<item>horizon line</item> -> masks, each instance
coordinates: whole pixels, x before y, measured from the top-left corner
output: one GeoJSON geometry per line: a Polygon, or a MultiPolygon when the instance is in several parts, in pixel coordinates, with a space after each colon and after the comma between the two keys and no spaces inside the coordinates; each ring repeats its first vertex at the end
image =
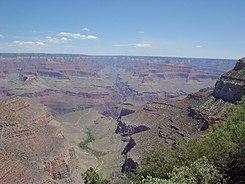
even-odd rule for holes
{"type": "Polygon", "coordinates": [[[90,54],[72,53],[58,53],[40,52],[41,53],[37,52],[0,52],[0,55],[10,54],[21,55],[46,55],[75,55],[93,57],[149,57],[170,58],[174,58],[191,59],[210,59],[229,60],[238,60],[242,58],[225,58],[201,57],[182,56],[172,56],[154,55],[123,55],[117,54],[119,55],[109,54],[90,54]]]}

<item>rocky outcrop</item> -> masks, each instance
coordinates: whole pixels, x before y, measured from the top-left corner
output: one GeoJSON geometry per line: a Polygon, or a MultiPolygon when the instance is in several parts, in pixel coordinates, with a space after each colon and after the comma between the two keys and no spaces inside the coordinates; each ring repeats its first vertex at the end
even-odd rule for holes
{"type": "Polygon", "coordinates": [[[61,73],[62,72],[50,71],[39,70],[38,69],[37,74],[41,76],[54,78],[63,79],[69,79],[69,77],[61,73]]]}
{"type": "Polygon", "coordinates": [[[137,133],[145,131],[150,130],[150,128],[144,125],[135,126],[131,125],[126,125],[126,123],[124,123],[119,119],[118,121],[117,128],[115,132],[118,134],[120,134],[125,137],[128,136],[130,136],[137,133]]]}
{"type": "Polygon", "coordinates": [[[135,140],[131,137],[130,138],[130,139],[128,143],[125,147],[123,151],[122,152],[123,155],[127,155],[128,153],[136,144],[135,140]]]}
{"type": "Polygon", "coordinates": [[[66,178],[70,176],[69,169],[69,167],[64,158],[55,158],[55,159],[47,163],[45,163],[44,168],[45,171],[49,172],[52,178],[52,179],[56,180],[58,179],[62,179],[66,178]]]}
{"type": "Polygon", "coordinates": [[[193,118],[202,123],[202,127],[200,129],[201,131],[205,131],[206,130],[211,126],[215,124],[219,124],[223,122],[224,120],[219,116],[208,116],[208,115],[204,113],[199,110],[195,109],[191,107],[188,107],[188,115],[193,118]]]}
{"type": "Polygon", "coordinates": [[[238,61],[233,70],[230,71],[222,75],[215,85],[213,92],[208,95],[207,93],[209,90],[202,92],[202,91],[188,95],[188,99],[193,99],[197,102],[187,108],[188,112],[188,116],[202,123],[201,131],[207,130],[211,126],[215,124],[223,123],[222,113],[228,108],[230,103],[234,104],[241,100],[245,92],[245,58],[243,58],[238,61]]]}
{"type": "Polygon", "coordinates": [[[196,100],[199,100],[208,94],[204,92],[195,92],[197,93],[192,93],[188,95],[188,98],[196,100]]]}
{"type": "Polygon", "coordinates": [[[136,171],[138,167],[138,163],[136,162],[131,158],[126,158],[124,163],[122,167],[122,173],[126,173],[124,174],[129,175],[132,173],[136,172],[136,171]]]}
{"type": "Polygon", "coordinates": [[[79,162],[77,157],[75,153],[75,149],[72,147],[70,148],[69,148],[67,153],[65,155],[57,157],[47,162],[44,162],[43,167],[44,171],[46,171],[50,176],[53,180],[61,180],[65,181],[66,184],[68,181],[72,183],[74,182],[71,176],[76,169],[78,165],[79,162]]]}
{"type": "Polygon", "coordinates": [[[236,102],[241,100],[242,97],[245,93],[245,58],[243,58],[239,60],[233,70],[230,71],[222,75],[220,79],[216,82],[215,88],[213,92],[213,96],[217,99],[221,99],[232,103],[236,103],[236,102]]]}
{"type": "Polygon", "coordinates": [[[223,99],[221,100],[227,101],[232,103],[236,103],[236,102],[241,100],[241,99],[244,94],[244,92],[243,85],[235,84],[231,82],[228,82],[223,79],[221,79],[216,83],[214,92],[213,93],[214,97],[218,99],[223,99]]]}
{"type": "Polygon", "coordinates": [[[125,116],[131,114],[135,112],[135,110],[123,107],[121,111],[118,119],[121,119],[122,116],[125,116]]]}
{"type": "Polygon", "coordinates": [[[48,124],[53,118],[53,116],[47,111],[42,115],[41,116],[34,118],[36,119],[31,120],[33,121],[33,123],[37,124],[41,124],[39,125],[44,124],[48,124]]]}

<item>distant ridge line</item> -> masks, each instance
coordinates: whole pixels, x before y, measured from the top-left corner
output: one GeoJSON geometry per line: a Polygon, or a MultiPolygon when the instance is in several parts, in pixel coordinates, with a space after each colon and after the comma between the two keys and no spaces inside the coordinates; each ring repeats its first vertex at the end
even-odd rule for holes
{"type": "Polygon", "coordinates": [[[237,60],[239,59],[217,58],[206,58],[196,57],[198,58],[192,57],[182,57],[176,56],[178,57],[170,56],[139,56],[121,55],[95,55],[77,54],[59,53],[0,53],[0,57],[24,57],[22,56],[29,57],[102,57],[107,58],[116,57],[135,58],[147,58],[166,59],[188,59],[199,60],[197,59],[204,60],[225,60],[229,61],[233,60],[237,60]]]}

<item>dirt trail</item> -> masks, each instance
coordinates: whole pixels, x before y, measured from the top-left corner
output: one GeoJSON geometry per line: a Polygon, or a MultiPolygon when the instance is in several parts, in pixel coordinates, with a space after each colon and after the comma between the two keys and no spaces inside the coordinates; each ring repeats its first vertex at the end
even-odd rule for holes
{"type": "Polygon", "coordinates": [[[97,173],[100,169],[101,171],[101,166],[103,165],[104,161],[97,158],[98,161],[101,161],[100,164],[97,165],[95,169],[95,170],[97,173]]]}
{"type": "Polygon", "coordinates": [[[89,108],[87,113],[84,114],[79,117],[79,118],[74,125],[77,126],[80,121],[82,117],[90,113],[91,109],[89,108]]]}

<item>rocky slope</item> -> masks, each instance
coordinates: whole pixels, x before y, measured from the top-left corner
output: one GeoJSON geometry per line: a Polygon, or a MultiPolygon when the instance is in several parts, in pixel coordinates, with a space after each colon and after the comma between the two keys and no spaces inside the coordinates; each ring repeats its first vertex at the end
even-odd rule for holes
{"type": "Polygon", "coordinates": [[[49,124],[53,118],[46,108],[41,105],[35,105],[23,98],[19,97],[14,97],[5,99],[0,102],[0,130],[1,134],[0,145],[0,159],[1,163],[0,170],[0,183],[4,184],[23,183],[43,183],[47,182],[54,183],[67,183],[68,180],[74,183],[76,170],[78,163],[74,149],[64,143],[64,137],[60,136],[60,132],[54,127],[49,124]]]}
{"type": "Polygon", "coordinates": [[[124,136],[129,136],[131,141],[135,144],[130,144],[128,148],[127,145],[123,151],[123,155],[127,149],[127,157],[123,166],[123,172],[127,173],[128,172],[133,171],[137,164],[150,150],[156,146],[173,147],[181,140],[188,140],[191,135],[195,134],[199,134],[208,129],[208,127],[218,123],[223,123],[223,113],[228,108],[239,101],[245,93],[245,59],[243,58],[238,61],[234,69],[222,75],[216,83],[213,91],[209,89],[204,89],[189,95],[185,99],[179,100],[156,99],[148,103],[134,112],[119,117],[117,132],[124,136]],[[132,131],[143,126],[148,128],[148,130],[140,132],[141,131],[132,131]],[[129,168],[126,171],[125,168],[129,168]]]}

